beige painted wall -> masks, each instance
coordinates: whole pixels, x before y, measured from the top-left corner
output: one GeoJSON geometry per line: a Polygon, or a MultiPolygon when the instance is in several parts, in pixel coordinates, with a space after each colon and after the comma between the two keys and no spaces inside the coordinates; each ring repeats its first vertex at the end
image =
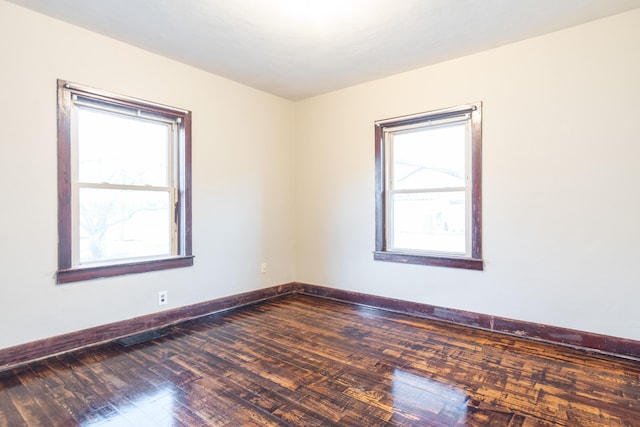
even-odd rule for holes
{"type": "Polygon", "coordinates": [[[0,78],[4,85],[0,110],[2,118],[0,177],[5,184],[0,211],[0,348],[158,311],[157,291],[169,290],[168,309],[296,280],[310,283],[636,339],[640,339],[640,285],[635,264],[639,258],[640,218],[640,133],[637,123],[640,112],[640,10],[460,59],[342,90],[295,104],[21,8],[0,0],[0,78]],[[188,268],[55,286],[57,238],[55,84],[57,78],[189,109],[194,115],[194,267],[188,268]],[[373,127],[374,120],[477,101],[484,101],[484,272],[374,262],[373,127]],[[259,274],[260,262],[268,261],[268,274],[259,274]]]}
{"type": "Polygon", "coordinates": [[[448,307],[640,340],[640,274],[638,270],[640,248],[640,9],[573,28],[310,99],[297,103],[296,277],[299,281],[448,307]],[[478,101],[484,102],[483,164],[484,272],[374,262],[374,157],[373,124],[376,120],[478,101]]]}
{"type": "Polygon", "coordinates": [[[0,139],[0,181],[4,183],[0,207],[0,348],[158,311],[157,292],[168,289],[168,309],[292,281],[294,277],[293,182],[293,154],[294,104],[290,102],[32,12],[0,0],[0,80],[3,84],[0,107],[3,129],[0,139]],[[54,285],[57,258],[56,139],[56,78],[192,110],[193,117],[193,251],[196,257],[194,267],[83,282],[60,286],[54,285]],[[261,261],[268,262],[268,273],[260,274],[261,261]]]}

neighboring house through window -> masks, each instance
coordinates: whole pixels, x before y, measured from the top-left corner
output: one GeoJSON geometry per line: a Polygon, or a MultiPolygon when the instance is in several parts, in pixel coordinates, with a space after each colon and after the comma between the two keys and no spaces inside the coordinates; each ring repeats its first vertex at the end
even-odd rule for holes
{"type": "Polygon", "coordinates": [[[118,95],[58,80],[58,183],[59,205],[59,264],[57,284],[102,277],[188,266],[193,264],[191,247],[191,112],[118,95]]]}
{"type": "Polygon", "coordinates": [[[375,123],[376,181],[376,244],[374,259],[378,260],[483,270],[481,239],[481,102],[457,107],[379,121],[375,123]]]}

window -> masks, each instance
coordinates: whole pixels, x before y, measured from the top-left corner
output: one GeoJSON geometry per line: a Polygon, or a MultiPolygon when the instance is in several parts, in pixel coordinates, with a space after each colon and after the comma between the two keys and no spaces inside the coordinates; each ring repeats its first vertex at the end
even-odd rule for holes
{"type": "Polygon", "coordinates": [[[377,260],[483,270],[481,244],[481,102],[447,109],[379,121],[375,123],[376,180],[376,246],[373,257],[377,260]]]}
{"type": "Polygon", "coordinates": [[[58,80],[58,213],[59,243],[57,283],[65,283],[96,278],[181,267],[193,265],[191,250],[191,112],[101,91],[58,80]]]}

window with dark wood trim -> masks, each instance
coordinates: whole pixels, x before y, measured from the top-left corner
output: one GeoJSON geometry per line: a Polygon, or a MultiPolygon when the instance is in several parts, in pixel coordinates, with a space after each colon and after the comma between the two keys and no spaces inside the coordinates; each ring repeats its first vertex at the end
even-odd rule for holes
{"type": "Polygon", "coordinates": [[[112,276],[184,267],[193,265],[191,218],[191,112],[58,80],[58,230],[59,234],[57,284],[112,276]]]}
{"type": "Polygon", "coordinates": [[[482,270],[481,198],[482,104],[476,103],[446,109],[383,120],[375,122],[376,222],[374,260],[482,270]]]}

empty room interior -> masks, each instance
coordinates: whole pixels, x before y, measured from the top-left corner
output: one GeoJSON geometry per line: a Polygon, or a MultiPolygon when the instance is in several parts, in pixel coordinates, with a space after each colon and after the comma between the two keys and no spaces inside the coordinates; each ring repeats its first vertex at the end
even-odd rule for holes
{"type": "Polygon", "coordinates": [[[220,0],[166,1],[0,0],[0,38],[3,130],[0,175],[5,185],[0,211],[0,426],[640,426],[640,0],[368,0],[220,0]]]}

